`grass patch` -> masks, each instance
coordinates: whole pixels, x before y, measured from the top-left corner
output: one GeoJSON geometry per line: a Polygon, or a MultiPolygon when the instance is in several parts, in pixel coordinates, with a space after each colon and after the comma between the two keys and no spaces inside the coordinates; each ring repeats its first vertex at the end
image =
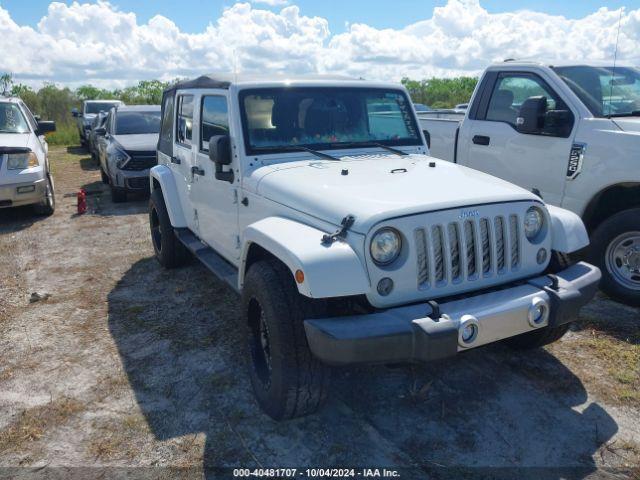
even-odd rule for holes
{"type": "Polygon", "coordinates": [[[16,421],[10,424],[0,432],[0,452],[11,450],[19,450],[24,444],[38,440],[49,430],[57,426],[62,424],[72,416],[78,413],[84,409],[83,404],[76,400],[68,397],[62,397],[45,405],[24,410],[20,415],[16,421]]]}
{"type": "Polygon", "coordinates": [[[606,335],[595,333],[591,336],[579,340],[580,347],[588,350],[590,355],[600,361],[609,375],[612,388],[609,394],[622,403],[640,404],[640,345],[617,340],[606,335]]]}
{"type": "Polygon", "coordinates": [[[80,141],[78,130],[75,125],[58,125],[56,131],[46,135],[47,143],[50,145],[78,145],[80,141]]]}

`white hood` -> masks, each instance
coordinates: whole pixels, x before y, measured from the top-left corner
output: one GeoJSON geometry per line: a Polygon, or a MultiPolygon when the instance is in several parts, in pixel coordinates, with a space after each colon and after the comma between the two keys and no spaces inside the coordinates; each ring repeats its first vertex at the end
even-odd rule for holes
{"type": "Polygon", "coordinates": [[[498,202],[537,199],[532,193],[500,179],[469,168],[421,155],[401,157],[394,155],[384,155],[366,159],[345,157],[340,161],[302,161],[265,167],[271,170],[258,182],[258,193],[271,200],[337,225],[347,215],[355,215],[354,231],[365,233],[376,223],[391,218],[430,211],[498,202]],[[428,166],[435,161],[435,167],[428,166]]]}
{"type": "Polygon", "coordinates": [[[622,130],[626,132],[640,132],[640,117],[614,117],[612,119],[617,126],[622,130]]]}
{"type": "Polygon", "coordinates": [[[21,148],[28,147],[30,141],[31,133],[0,133],[0,147],[19,147],[21,148]]]}

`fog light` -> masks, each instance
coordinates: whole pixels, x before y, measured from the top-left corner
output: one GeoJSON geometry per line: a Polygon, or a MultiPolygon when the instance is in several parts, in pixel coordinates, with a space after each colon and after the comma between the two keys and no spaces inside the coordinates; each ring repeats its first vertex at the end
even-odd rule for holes
{"type": "Polygon", "coordinates": [[[459,335],[458,342],[461,347],[469,347],[477,338],[479,331],[479,325],[478,321],[474,316],[470,315],[464,315],[461,319],[459,329],[459,335]]]}
{"type": "Polygon", "coordinates": [[[537,328],[544,326],[548,323],[549,307],[546,301],[539,297],[535,297],[532,301],[528,314],[528,318],[529,322],[532,327],[537,328]]]}
{"type": "Polygon", "coordinates": [[[385,277],[378,282],[377,289],[378,293],[382,296],[386,296],[390,294],[392,290],[394,285],[392,279],[385,277]]]}
{"type": "Polygon", "coordinates": [[[542,248],[537,252],[537,263],[541,265],[542,264],[547,260],[547,253],[546,249],[542,248]]]}
{"type": "Polygon", "coordinates": [[[35,191],[35,185],[31,185],[29,186],[25,186],[17,187],[17,192],[20,193],[29,193],[35,191]]]}

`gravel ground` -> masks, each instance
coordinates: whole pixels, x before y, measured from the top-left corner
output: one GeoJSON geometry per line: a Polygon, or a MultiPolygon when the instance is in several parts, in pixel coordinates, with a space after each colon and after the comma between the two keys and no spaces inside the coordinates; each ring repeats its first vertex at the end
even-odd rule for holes
{"type": "Polygon", "coordinates": [[[261,413],[252,397],[238,328],[237,295],[197,264],[166,273],[153,258],[147,226],[147,198],[135,198],[125,204],[112,204],[95,164],[77,148],[57,148],[50,151],[59,205],[54,217],[38,218],[27,209],[0,210],[0,476],[23,478],[188,478],[215,477],[221,467],[307,467],[346,466],[399,468],[403,478],[478,478],[640,478],[640,311],[611,301],[601,295],[586,308],[570,333],[553,347],[518,354],[498,344],[426,366],[367,367],[336,370],[329,404],[317,415],[283,423],[274,422],[261,413]],[[89,213],[77,216],[75,192],[82,186],[88,190],[89,213]],[[31,303],[33,291],[42,298],[31,303]]]}

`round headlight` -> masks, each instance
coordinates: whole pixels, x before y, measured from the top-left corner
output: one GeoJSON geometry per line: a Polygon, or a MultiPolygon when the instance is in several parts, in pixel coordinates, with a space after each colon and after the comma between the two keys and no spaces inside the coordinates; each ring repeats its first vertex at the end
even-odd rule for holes
{"type": "Polygon", "coordinates": [[[382,228],[376,232],[372,238],[370,246],[370,252],[373,259],[378,265],[387,265],[396,260],[400,253],[401,249],[401,238],[399,233],[395,230],[391,228],[382,228]]]}
{"type": "Polygon", "coordinates": [[[527,239],[532,240],[539,234],[543,227],[544,223],[544,216],[540,208],[536,207],[530,207],[527,211],[525,215],[524,222],[524,229],[527,239]]]}

